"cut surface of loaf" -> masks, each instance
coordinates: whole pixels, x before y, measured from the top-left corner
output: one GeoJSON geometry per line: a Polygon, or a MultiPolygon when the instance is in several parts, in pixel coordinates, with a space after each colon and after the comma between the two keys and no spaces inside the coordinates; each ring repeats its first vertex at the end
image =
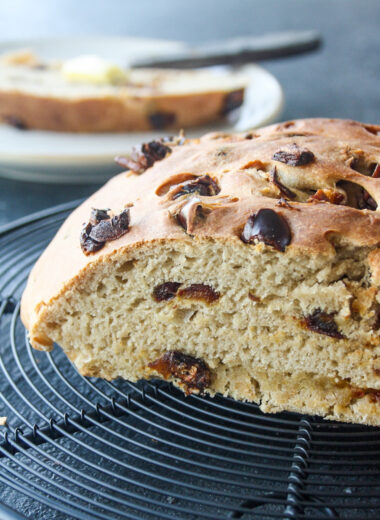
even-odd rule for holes
{"type": "Polygon", "coordinates": [[[199,70],[188,71],[151,69],[130,69],[124,79],[114,84],[110,82],[74,81],[68,81],[62,73],[62,64],[46,64],[30,53],[15,53],[0,60],[0,121],[25,129],[29,128],[71,132],[107,132],[140,131],[159,129],[177,129],[203,125],[225,117],[228,113],[242,104],[247,80],[243,74],[220,74],[199,70]]]}
{"type": "Polygon", "coordinates": [[[380,127],[342,120],[312,119],[282,123],[243,135],[211,134],[195,141],[182,138],[148,143],[136,149],[124,163],[134,170],[118,175],[82,205],[67,220],[32,270],[22,301],[22,316],[34,348],[49,350],[56,341],[83,375],[112,379],[120,377],[134,381],[155,376],[172,381],[186,392],[221,393],[238,399],[256,401],[266,413],[287,410],[320,415],[330,419],[380,425],[380,295],[380,212],[380,127]]]}

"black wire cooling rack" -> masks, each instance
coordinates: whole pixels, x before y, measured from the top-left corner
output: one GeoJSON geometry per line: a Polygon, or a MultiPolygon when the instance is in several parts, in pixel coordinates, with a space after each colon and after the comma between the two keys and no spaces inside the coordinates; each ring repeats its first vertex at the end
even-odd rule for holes
{"type": "Polygon", "coordinates": [[[196,520],[201,519],[349,519],[380,518],[380,429],[333,423],[295,414],[263,415],[256,405],[223,398],[186,397],[170,385],[156,382],[133,384],[123,381],[107,382],[80,376],[58,347],[48,354],[31,350],[19,316],[19,300],[30,268],[63,220],[77,203],[69,203],[21,220],[0,230],[0,349],[0,416],[7,416],[7,426],[1,427],[0,460],[0,517],[5,520],[28,518],[35,520],[66,519],[196,520]]]}

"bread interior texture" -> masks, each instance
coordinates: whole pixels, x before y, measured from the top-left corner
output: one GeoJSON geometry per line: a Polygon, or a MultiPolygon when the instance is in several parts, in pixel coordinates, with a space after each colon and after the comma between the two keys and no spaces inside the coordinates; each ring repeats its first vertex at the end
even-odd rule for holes
{"type": "MultiPolygon", "coordinates": [[[[237,238],[228,240],[190,238],[185,241],[170,240],[143,245],[132,250],[118,250],[104,262],[94,262],[73,288],[69,286],[42,312],[37,331],[58,343],[83,375],[113,379],[120,377],[133,381],[162,375],[150,365],[172,350],[204,361],[210,369],[210,382],[205,391],[211,394],[218,392],[239,399],[259,402],[264,411],[291,410],[310,413],[320,413],[330,418],[380,424],[377,401],[380,381],[376,359],[379,350],[376,328],[378,306],[377,289],[370,286],[370,273],[367,261],[369,248],[357,248],[336,242],[334,254],[285,254],[261,243],[247,246],[237,238]],[[177,288],[165,300],[157,298],[157,287],[175,281],[177,288]],[[318,328],[318,319],[327,316],[330,327],[328,331],[318,328]]],[[[182,386],[174,374],[170,380],[182,386]]]]}

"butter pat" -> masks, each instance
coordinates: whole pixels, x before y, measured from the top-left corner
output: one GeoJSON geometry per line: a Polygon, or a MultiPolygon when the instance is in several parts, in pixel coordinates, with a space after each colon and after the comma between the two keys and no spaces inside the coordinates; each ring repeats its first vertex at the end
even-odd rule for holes
{"type": "Polygon", "coordinates": [[[126,80],[127,76],[126,72],[116,65],[96,55],[81,55],[63,63],[61,71],[66,80],[72,82],[82,82],[100,84],[117,84],[126,80]]]}

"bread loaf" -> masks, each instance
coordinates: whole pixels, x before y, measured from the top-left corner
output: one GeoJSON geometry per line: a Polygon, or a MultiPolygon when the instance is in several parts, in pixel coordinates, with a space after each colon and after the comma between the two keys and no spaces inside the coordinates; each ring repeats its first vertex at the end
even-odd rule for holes
{"type": "Polygon", "coordinates": [[[258,402],[266,413],[286,410],[319,415],[335,420],[380,425],[380,245],[380,127],[350,121],[323,119],[290,121],[241,135],[212,134],[193,141],[182,138],[146,143],[122,161],[130,170],[115,177],[71,215],[33,268],[22,301],[22,316],[34,348],[49,350],[57,342],[83,375],[112,379],[119,377],[134,381],[155,376],[172,381],[186,392],[220,393],[233,398],[258,402]]]}
{"type": "Polygon", "coordinates": [[[126,73],[125,79],[120,79],[115,83],[110,82],[89,81],[77,74],[77,81],[68,81],[62,72],[63,64],[46,64],[30,53],[17,53],[0,59],[0,121],[25,129],[37,129],[70,132],[117,132],[140,131],[159,129],[178,129],[202,125],[224,118],[228,113],[241,105],[243,101],[246,79],[243,75],[230,73],[218,74],[200,70],[184,71],[178,70],[132,69],[126,73]]]}

